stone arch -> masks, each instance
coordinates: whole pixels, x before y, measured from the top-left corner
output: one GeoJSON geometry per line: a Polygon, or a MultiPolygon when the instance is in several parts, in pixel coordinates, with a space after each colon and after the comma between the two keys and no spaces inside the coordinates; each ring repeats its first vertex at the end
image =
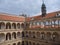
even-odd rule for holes
{"type": "Polygon", "coordinates": [[[33,42],[33,45],[35,45],[35,42],[33,42]]]}
{"type": "Polygon", "coordinates": [[[33,32],[29,31],[29,37],[32,37],[32,33],[33,32]]]}
{"type": "Polygon", "coordinates": [[[12,34],[12,38],[15,39],[16,39],[16,32],[13,32],[12,34]]]}
{"type": "Polygon", "coordinates": [[[25,41],[26,45],[28,45],[28,41],[25,41]]]}
{"type": "Polygon", "coordinates": [[[14,23],[12,23],[12,28],[15,29],[16,29],[16,24],[14,23]]]}
{"type": "Polygon", "coordinates": [[[4,22],[0,22],[0,29],[4,29],[5,27],[5,23],[4,22]]]}
{"type": "Polygon", "coordinates": [[[20,42],[18,42],[17,45],[20,45],[20,42]]]}
{"type": "Polygon", "coordinates": [[[30,43],[29,41],[29,45],[32,45],[31,41],[30,43]]]}
{"type": "Polygon", "coordinates": [[[22,37],[25,37],[24,31],[22,31],[22,37]]]}
{"type": "Polygon", "coordinates": [[[52,33],[48,32],[46,34],[47,38],[46,36],[47,40],[51,40],[51,34],[52,33]]]}
{"type": "Polygon", "coordinates": [[[20,29],[20,23],[17,23],[17,28],[20,29]]]}
{"type": "Polygon", "coordinates": [[[11,35],[12,34],[8,33],[6,35],[6,40],[11,40],[11,35]]]}
{"type": "Polygon", "coordinates": [[[36,45],[40,45],[38,42],[36,45]]]}
{"type": "Polygon", "coordinates": [[[52,37],[53,41],[55,41],[59,39],[59,36],[57,32],[53,32],[52,37]]]}
{"type": "Polygon", "coordinates": [[[22,45],[24,45],[24,41],[22,41],[22,45]]]}
{"type": "Polygon", "coordinates": [[[41,39],[45,39],[45,33],[43,32],[41,32],[41,39]]]}
{"type": "Polygon", "coordinates": [[[4,33],[0,33],[0,42],[4,41],[5,39],[5,34],[4,33]]]}
{"type": "Polygon", "coordinates": [[[37,38],[40,38],[40,32],[35,33],[37,34],[37,38]]]}
{"type": "Polygon", "coordinates": [[[27,31],[25,31],[26,35],[27,38],[29,36],[27,31]]]}
{"type": "Polygon", "coordinates": [[[34,39],[35,37],[35,32],[32,32],[32,35],[34,39]]]}
{"type": "Polygon", "coordinates": [[[29,23],[26,23],[26,28],[29,28],[29,23]]]}
{"type": "Polygon", "coordinates": [[[7,22],[9,23],[6,23],[6,29],[11,29],[11,23],[7,22]]]}
{"type": "Polygon", "coordinates": [[[21,36],[20,37],[20,32],[17,32],[17,37],[20,38],[21,36]]]}
{"type": "Polygon", "coordinates": [[[24,23],[23,24],[22,22],[21,27],[24,28],[24,23]]]}
{"type": "Polygon", "coordinates": [[[13,45],[16,45],[16,43],[13,43],[13,45]]]}
{"type": "Polygon", "coordinates": [[[9,43],[8,45],[10,45],[9,43]]]}

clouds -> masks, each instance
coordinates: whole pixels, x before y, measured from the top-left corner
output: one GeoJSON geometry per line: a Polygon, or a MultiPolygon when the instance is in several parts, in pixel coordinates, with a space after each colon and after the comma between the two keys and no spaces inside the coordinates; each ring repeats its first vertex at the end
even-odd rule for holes
{"type": "MultiPolygon", "coordinates": [[[[41,8],[42,0],[0,0],[0,12],[5,12],[3,13],[7,12],[5,13],[17,14],[18,15],[22,13],[25,13],[29,15],[33,15],[41,13],[41,8]]],[[[60,10],[60,4],[59,0],[53,0],[55,1],[51,0],[45,0],[45,5],[46,3],[47,9],[48,11],[46,12],[52,12],[53,11],[60,10]]]]}
{"type": "Polygon", "coordinates": [[[47,11],[50,12],[56,11],[60,10],[60,5],[59,7],[60,3],[59,0],[52,0],[48,1],[46,0],[47,2],[46,1],[47,11]]]}

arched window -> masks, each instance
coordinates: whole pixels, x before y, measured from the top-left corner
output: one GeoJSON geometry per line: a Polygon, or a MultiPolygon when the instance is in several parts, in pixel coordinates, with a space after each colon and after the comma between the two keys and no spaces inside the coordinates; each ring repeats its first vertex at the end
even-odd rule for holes
{"type": "Polygon", "coordinates": [[[22,41],[22,45],[24,45],[24,41],[22,41]]]}
{"type": "Polygon", "coordinates": [[[24,28],[24,24],[22,22],[21,27],[24,28]]]}
{"type": "Polygon", "coordinates": [[[11,40],[11,35],[12,34],[8,33],[6,35],[6,40],[11,40]]]}
{"type": "Polygon", "coordinates": [[[39,25],[39,21],[37,21],[37,25],[39,25]]]}
{"type": "Polygon", "coordinates": [[[60,24],[60,19],[59,21],[59,26],[60,24]]]}
{"type": "Polygon", "coordinates": [[[40,45],[38,42],[37,45],[40,45]]]}
{"type": "Polygon", "coordinates": [[[32,35],[34,39],[35,37],[35,32],[32,32],[32,35]]]}
{"type": "Polygon", "coordinates": [[[20,42],[18,42],[17,45],[20,45],[20,42]]]}
{"type": "Polygon", "coordinates": [[[29,33],[29,37],[32,37],[32,34],[30,30],[29,33]]]}
{"type": "Polygon", "coordinates": [[[55,23],[55,25],[58,25],[58,20],[56,20],[55,23]]]}
{"type": "Polygon", "coordinates": [[[16,33],[14,31],[12,34],[13,39],[16,39],[16,33]]]}
{"type": "Polygon", "coordinates": [[[45,37],[45,33],[43,32],[41,32],[41,39],[44,39],[45,37]]]}
{"type": "Polygon", "coordinates": [[[55,21],[52,21],[52,27],[56,26],[55,25],[55,21]]]}
{"type": "Polygon", "coordinates": [[[17,32],[17,37],[20,38],[21,36],[20,37],[20,32],[17,32]]]}
{"type": "Polygon", "coordinates": [[[9,43],[8,45],[10,45],[9,43]]]}
{"type": "Polygon", "coordinates": [[[52,25],[54,25],[54,21],[52,21],[52,25]]]}
{"type": "Polygon", "coordinates": [[[22,32],[22,37],[25,37],[24,32],[22,32]]]}
{"type": "Polygon", "coordinates": [[[41,22],[41,28],[44,28],[44,22],[41,22]]]}
{"type": "Polygon", "coordinates": [[[11,29],[11,24],[10,23],[6,23],[6,29],[11,29]]]}
{"type": "Polygon", "coordinates": [[[13,45],[16,45],[16,43],[13,43],[13,45]]]}
{"type": "Polygon", "coordinates": [[[35,43],[32,44],[35,45],[35,43]]]}
{"type": "Polygon", "coordinates": [[[46,20],[45,25],[49,25],[48,20],[47,22],[46,20]]]}
{"type": "Polygon", "coordinates": [[[20,29],[20,23],[18,23],[17,26],[18,29],[20,29]]]}
{"type": "Polygon", "coordinates": [[[51,40],[51,33],[49,32],[47,32],[46,36],[47,34],[47,40],[51,40]]]}
{"type": "Polygon", "coordinates": [[[59,36],[57,32],[54,32],[52,36],[53,37],[53,41],[55,41],[59,39],[59,36]]]}
{"type": "Polygon", "coordinates": [[[29,44],[30,45],[32,45],[30,41],[29,44]]]}
{"type": "Polygon", "coordinates": [[[0,29],[4,29],[5,28],[5,24],[6,23],[2,22],[0,24],[0,29]]]}
{"type": "Polygon", "coordinates": [[[16,29],[16,24],[14,22],[12,25],[13,30],[14,29],[16,29]]]}
{"type": "Polygon", "coordinates": [[[28,41],[26,41],[26,45],[28,45],[28,41]]]}
{"type": "Polygon", "coordinates": [[[37,38],[40,38],[40,32],[37,32],[37,38]]]}
{"type": "Polygon", "coordinates": [[[6,34],[2,33],[0,35],[0,42],[1,42],[5,40],[5,35],[6,34]]]}
{"type": "Polygon", "coordinates": [[[28,37],[28,32],[26,30],[26,37],[28,37]]]}

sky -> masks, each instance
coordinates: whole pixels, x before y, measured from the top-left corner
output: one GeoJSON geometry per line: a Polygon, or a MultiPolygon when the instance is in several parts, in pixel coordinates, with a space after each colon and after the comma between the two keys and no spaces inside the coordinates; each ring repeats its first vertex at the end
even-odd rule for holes
{"type": "MultiPolygon", "coordinates": [[[[42,0],[0,0],[0,13],[5,13],[18,15],[23,14],[27,14],[29,16],[35,16],[41,14],[41,10],[42,0]]],[[[58,11],[60,10],[60,0],[44,0],[44,2],[46,6],[47,13],[51,12],[58,11]]]]}

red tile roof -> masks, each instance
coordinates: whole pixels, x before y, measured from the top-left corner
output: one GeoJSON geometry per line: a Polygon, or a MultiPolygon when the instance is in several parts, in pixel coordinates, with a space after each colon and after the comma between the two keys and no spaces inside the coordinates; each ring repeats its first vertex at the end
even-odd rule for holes
{"type": "Polygon", "coordinates": [[[51,18],[55,16],[56,16],[57,13],[60,13],[60,11],[55,11],[57,12],[54,12],[46,14],[46,16],[42,18],[42,15],[35,16],[33,17],[27,18],[27,21],[31,21],[32,18],[34,18],[34,20],[40,20],[44,18],[51,18]]]}
{"type": "Polygon", "coordinates": [[[19,16],[18,18],[18,16],[14,16],[7,14],[0,14],[0,20],[11,21],[24,21],[24,17],[23,16],[19,16]]]}

